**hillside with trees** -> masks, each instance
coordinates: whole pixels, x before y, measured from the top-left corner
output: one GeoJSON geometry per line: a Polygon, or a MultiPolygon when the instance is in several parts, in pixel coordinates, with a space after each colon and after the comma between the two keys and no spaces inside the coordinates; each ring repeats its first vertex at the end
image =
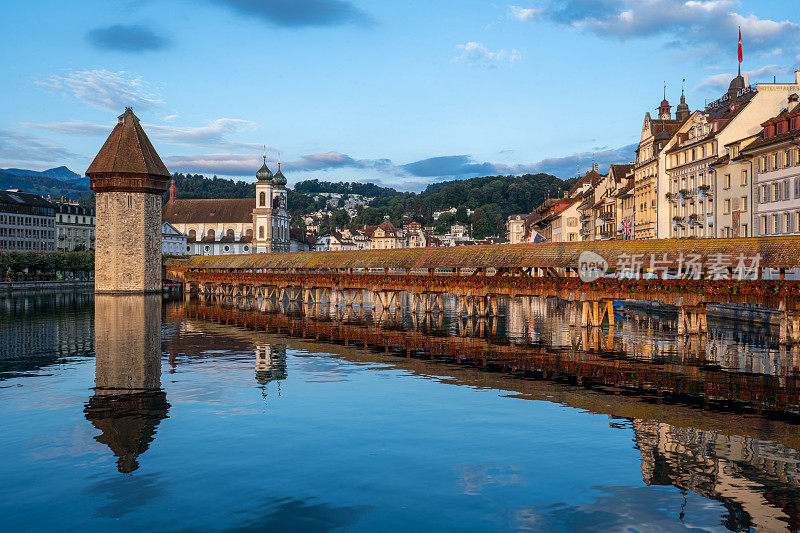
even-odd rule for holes
{"type": "Polygon", "coordinates": [[[362,225],[379,223],[387,215],[396,226],[409,216],[423,224],[431,224],[434,211],[456,207],[459,211],[454,215],[443,215],[445,219],[437,221],[437,225],[443,227],[454,221],[472,224],[474,238],[481,238],[491,235],[505,235],[507,217],[512,214],[532,212],[548,196],[558,196],[574,184],[574,179],[563,181],[549,174],[527,174],[520,176],[490,176],[444,182],[430,185],[421,193],[398,193],[398,196],[377,200],[370,207],[363,210],[354,218],[352,225],[358,227],[362,225]],[[474,212],[467,216],[467,209],[474,212]]]}
{"type": "Polygon", "coordinates": [[[55,199],[61,197],[67,197],[84,205],[89,206],[94,205],[94,193],[86,186],[41,175],[31,176],[20,176],[4,172],[0,172],[0,189],[4,190],[11,189],[19,189],[25,192],[55,199]]]}
{"type": "Polygon", "coordinates": [[[295,192],[312,195],[316,193],[336,193],[344,195],[349,194],[355,194],[367,197],[381,198],[392,197],[403,194],[392,188],[388,187],[382,187],[372,183],[346,182],[337,182],[319,181],[318,179],[299,181],[294,187],[295,192]]]}
{"type": "MultiPolygon", "coordinates": [[[[327,206],[324,198],[315,201],[313,196],[318,193],[358,194],[376,198],[369,207],[359,209],[357,214],[351,221],[345,211],[340,209],[323,227],[348,225],[353,228],[379,224],[387,217],[397,226],[414,219],[424,225],[433,224],[433,212],[456,207],[457,213],[442,215],[435,225],[443,231],[454,221],[472,225],[473,237],[480,238],[491,235],[505,235],[506,219],[511,214],[532,212],[548,196],[558,196],[574,184],[574,179],[565,181],[548,174],[526,174],[519,176],[490,176],[444,182],[431,185],[420,193],[402,192],[368,183],[337,183],[314,180],[304,180],[288,191],[289,212],[297,220],[301,215],[316,211],[327,206]],[[469,208],[471,215],[466,215],[469,208]]],[[[255,184],[214,177],[174,173],[178,198],[255,198],[255,184]]],[[[168,194],[164,194],[164,201],[168,200],[168,194]]]]}

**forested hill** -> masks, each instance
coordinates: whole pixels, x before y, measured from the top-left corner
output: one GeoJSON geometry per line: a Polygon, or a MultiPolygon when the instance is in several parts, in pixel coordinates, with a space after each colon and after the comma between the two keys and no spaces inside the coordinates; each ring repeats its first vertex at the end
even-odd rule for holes
{"type": "Polygon", "coordinates": [[[355,194],[367,197],[384,198],[403,194],[393,188],[379,186],[373,183],[345,182],[337,182],[319,181],[318,179],[299,181],[294,187],[295,192],[307,194],[323,193],[355,194]]]}
{"type": "MultiPolygon", "coordinates": [[[[208,178],[199,174],[190,174],[172,173],[177,187],[177,199],[228,198],[255,198],[255,183],[219,178],[215,176],[208,178]]],[[[325,206],[325,200],[316,202],[308,195],[288,189],[288,201],[290,214],[294,217],[298,217],[309,212],[315,211],[325,206]]],[[[165,203],[169,198],[169,192],[162,197],[165,203]]]]}
{"type": "MultiPolygon", "coordinates": [[[[401,192],[389,187],[382,187],[368,183],[336,183],[314,180],[300,182],[288,191],[289,212],[295,217],[318,210],[326,205],[324,199],[314,202],[312,193],[333,192],[344,194],[358,194],[376,198],[370,207],[362,210],[349,224],[353,227],[360,227],[366,224],[379,224],[387,215],[394,224],[399,226],[410,217],[424,224],[431,224],[433,212],[437,210],[464,207],[460,215],[461,221],[471,223],[473,227],[473,235],[478,238],[490,235],[505,235],[506,218],[512,214],[532,212],[547,196],[558,196],[574,184],[574,179],[563,181],[549,174],[526,174],[521,176],[490,176],[444,182],[429,186],[421,193],[401,192]],[[466,207],[475,212],[466,219],[466,207]]],[[[255,198],[255,183],[217,178],[207,178],[201,175],[186,175],[177,173],[172,176],[176,179],[177,198],[255,198]]]]}
{"type": "Polygon", "coordinates": [[[19,189],[25,192],[39,195],[45,197],[57,198],[62,196],[67,197],[74,201],[78,201],[84,205],[94,205],[94,195],[88,186],[78,184],[68,181],[64,181],[40,175],[36,176],[19,176],[5,172],[0,171],[0,190],[15,189],[19,189]]]}
{"type": "Polygon", "coordinates": [[[361,212],[354,221],[354,226],[379,223],[387,214],[395,225],[400,223],[404,214],[411,214],[423,224],[430,223],[434,211],[462,206],[475,212],[470,216],[466,217],[466,209],[462,210],[459,221],[471,223],[474,237],[481,238],[491,235],[505,236],[507,217],[512,214],[531,213],[548,195],[557,196],[574,185],[575,179],[565,181],[548,174],[526,174],[519,176],[490,176],[444,182],[431,185],[419,194],[407,193],[373,202],[372,207],[361,212]]]}

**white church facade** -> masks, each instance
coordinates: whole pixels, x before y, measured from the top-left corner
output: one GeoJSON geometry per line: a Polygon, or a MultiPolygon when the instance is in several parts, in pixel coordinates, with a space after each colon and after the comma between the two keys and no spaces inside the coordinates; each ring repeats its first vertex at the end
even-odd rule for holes
{"type": "Polygon", "coordinates": [[[174,179],[170,188],[170,198],[163,208],[162,219],[187,236],[186,253],[190,255],[213,255],[305,251],[311,249],[304,234],[299,228],[291,226],[287,200],[286,179],[281,171],[279,162],[277,171],[273,176],[264,159],[264,163],[256,174],[256,197],[249,199],[177,199],[174,179]]]}

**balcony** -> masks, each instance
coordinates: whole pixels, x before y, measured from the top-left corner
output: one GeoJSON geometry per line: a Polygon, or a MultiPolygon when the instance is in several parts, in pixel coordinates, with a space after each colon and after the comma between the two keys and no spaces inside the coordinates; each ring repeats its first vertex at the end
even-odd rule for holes
{"type": "Polygon", "coordinates": [[[615,218],[613,213],[609,212],[601,212],[599,216],[599,218],[605,221],[613,220],[615,218]]]}

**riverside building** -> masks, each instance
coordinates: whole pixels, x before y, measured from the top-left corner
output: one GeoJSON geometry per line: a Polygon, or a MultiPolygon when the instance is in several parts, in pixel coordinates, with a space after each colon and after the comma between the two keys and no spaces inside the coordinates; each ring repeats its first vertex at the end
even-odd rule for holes
{"type": "Polygon", "coordinates": [[[648,111],[644,118],[639,145],[636,150],[636,161],[633,168],[634,180],[632,192],[634,206],[633,213],[633,239],[644,239],[665,238],[669,236],[668,208],[664,193],[666,178],[665,150],[674,134],[689,117],[690,112],[683,93],[674,120],[671,115],[671,107],[665,95],[658,108],[658,119],[653,119],[648,111]]]}
{"type": "Polygon", "coordinates": [[[56,249],[60,251],[89,250],[93,250],[95,241],[95,209],[91,207],[85,207],[76,203],[54,202],[56,216],[55,225],[57,238],[56,249]]]}
{"type": "Polygon", "coordinates": [[[761,124],[762,130],[755,140],[743,149],[742,153],[752,169],[754,190],[753,199],[755,236],[795,234],[800,233],[800,147],[800,104],[797,93],[792,93],[787,100],[785,109],[761,124]]]}
{"type": "Polygon", "coordinates": [[[669,178],[673,237],[743,237],[752,235],[752,172],[748,165],[741,164],[740,151],[745,149],[745,142],[761,132],[763,122],[779,113],[786,105],[789,95],[800,92],[800,72],[795,72],[795,83],[761,83],[750,87],[746,75],[739,75],[731,81],[728,91],[701,111],[696,111],[677,133],[671,147],[667,151],[667,170],[669,178]]]}
{"type": "Polygon", "coordinates": [[[0,251],[30,251],[51,252],[56,250],[55,225],[55,205],[40,196],[13,190],[0,191],[0,251]]]}

